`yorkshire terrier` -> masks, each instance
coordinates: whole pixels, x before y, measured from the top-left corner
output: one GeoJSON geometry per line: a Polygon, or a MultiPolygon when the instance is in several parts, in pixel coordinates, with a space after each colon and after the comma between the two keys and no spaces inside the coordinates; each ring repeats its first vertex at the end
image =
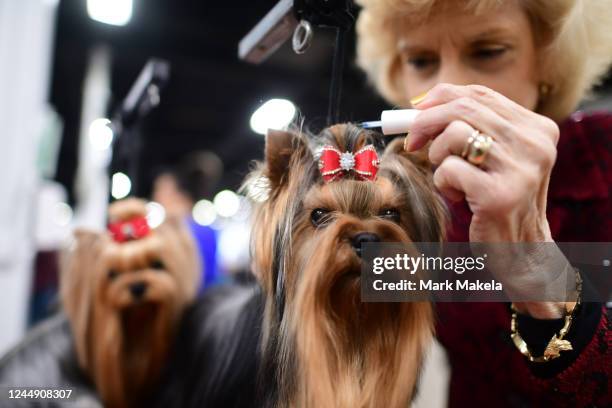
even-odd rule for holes
{"type": "Polygon", "coordinates": [[[434,188],[430,166],[423,155],[405,153],[400,139],[393,141],[382,152],[380,136],[350,124],[328,127],[313,139],[299,132],[270,131],[266,139],[265,162],[256,168],[246,182],[245,189],[255,203],[252,243],[253,269],[261,284],[266,299],[262,338],[263,372],[274,372],[274,387],[265,387],[264,403],[276,407],[407,407],[412,398],[424,352],[432,340],[433,322],[432,308],[429,302],[395,303],[361,303],[361,244],[371,242],[442,242],[447,218],[444,202],[434,188]]]}
{"type": "Polygon", "coordinates": [[[188,232],[179,219],[168,219],[156,229],[148,228],[145,203],[135,198],[113,203],[109,209],[109,228],[108,232],[76,231],[74,247],[66,258],[61,272],[60,287],[62,305],[68,317],[75,343],[79,364],[92,380],[105,406],[115,408],[139,406],[141,399],[154,383],[165,364],[179,318],[186,306],[194,300],[199,281],[199,262],[194,245],[188,232]]]}

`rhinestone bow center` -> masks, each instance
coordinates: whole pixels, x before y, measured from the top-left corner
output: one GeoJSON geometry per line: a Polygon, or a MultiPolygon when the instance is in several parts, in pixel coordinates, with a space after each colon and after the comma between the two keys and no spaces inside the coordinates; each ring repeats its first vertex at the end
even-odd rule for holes
{"type": "Polygon", "coordinates": [[[355,165],[355,158],[353,154],[349,152],[345,152],[340,155],[340,166],[342,169],[347,171],[353,169],[355,165]]]}

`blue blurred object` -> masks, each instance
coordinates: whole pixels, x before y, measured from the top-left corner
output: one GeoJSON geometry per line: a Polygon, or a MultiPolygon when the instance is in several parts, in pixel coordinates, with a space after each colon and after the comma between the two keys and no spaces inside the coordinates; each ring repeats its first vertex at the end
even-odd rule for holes
{"type": "Polygon", "coordinates": [[[195,239],[202,262],[202,281],[198,293],[201,294],[204,289],[215,285],[223,281],[223,277],[219,270],[217,259],[217,234],[215,230],[208,226],[203,226],[197,223],[192,218],[188,218],[188,223],[191,230],[192,234],[195,239]]]}

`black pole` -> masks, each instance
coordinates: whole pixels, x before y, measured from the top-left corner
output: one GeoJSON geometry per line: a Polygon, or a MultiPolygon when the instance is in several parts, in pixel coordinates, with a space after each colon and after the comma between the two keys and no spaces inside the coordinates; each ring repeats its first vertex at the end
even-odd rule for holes
{"type": "Polygon", "coordinates": [[[142,136],[139,124],[129,128],[127,137],[129,146],[127,150],[128,170],[128,175],[132,183],[131,196],[138,196],[141,192],[139,191],[140,185],[140,164],[142,145],[142,136]]]}
{"type": "Polygon", "coordinates": [[[160,102],[160,91],[168,82],[170,75],[170,65],[167,61],[153,58],[148,61],[117,110],[113,120],[118,141],[116,146],[121,168],[126,170],[133,186],[130,195],[139,195],[140,177],[141,172],[140,165],[144,140],[141,130],[142,121],[160,102]]]}
{"type": "Polygon", "coordinates": [[[348,30],[341,27],[336,27],[336,37],[332,67],[332,71],[329,96],[329,101],[327,121],[329,126],[339,122],[340,118],[340,112],[342,88],[343,76],[345,61],[347,34],[348,30]]]}

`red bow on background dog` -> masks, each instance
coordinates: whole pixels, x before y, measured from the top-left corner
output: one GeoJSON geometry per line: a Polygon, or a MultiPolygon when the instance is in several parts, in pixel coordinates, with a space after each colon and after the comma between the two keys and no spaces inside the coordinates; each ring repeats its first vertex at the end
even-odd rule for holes
{"type": "Polygon", "coordinates": [[[147,223],[145,201],[130,199],[113,203],[109,209],[109,231],[75,231],[75,245],[65,258],[60,280],[62,304],[69,320],[80,366],[91,379],[106,408],[122,408],[142,406],[141,399],[148,395],[166,361],[179,318],[186,306],[194,300],[199,283],[200,269],[195,245],[187,229],[181,220],[168,218],[158,227],[152,230],[147,223]]]}

